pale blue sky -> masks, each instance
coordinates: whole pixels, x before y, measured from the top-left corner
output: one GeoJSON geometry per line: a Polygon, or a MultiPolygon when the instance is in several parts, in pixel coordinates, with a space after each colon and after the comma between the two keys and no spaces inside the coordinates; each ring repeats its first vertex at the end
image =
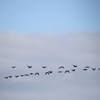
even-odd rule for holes
{"type": "Polygon", "coordinates": [[[58,33],[75,32],[95,32],[100,31],[100,1],[98,0],[0,0],[0,31],[13,31],[17,32],[36,33],[58,33]]]}

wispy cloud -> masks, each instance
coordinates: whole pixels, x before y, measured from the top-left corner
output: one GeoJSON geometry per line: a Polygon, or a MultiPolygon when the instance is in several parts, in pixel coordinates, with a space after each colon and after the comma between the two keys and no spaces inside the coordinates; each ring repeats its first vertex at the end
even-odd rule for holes
{"type": "Polygon", "coordinates": [[[27,34],[12,32],[8,32],[2,33],[1,31],[0,36],[0,62],[1,66],[0,68],[1,74],[0,78],[2,81],[0,87],[1,89],[0,94],[0,98],[3,100],[9,100],[14,99],[16,100],[23,99],[25,100],[30,99],[42,100],[47,99],[51,100],[50,97],[52,97],[52,100],[62,100],[60,99],[66,100],[66,98],[69,100],[89,100],[87,99],[95,100],[93,99],[99,100],[100,98],[99,93],[100,88],[98,79],[99,71],[93,72],[91,69],[86,72],[81,71],[87,65],[91,65],[89,66],[99,68],[100,46],[99,48],[100,38],[100,37],[99,33],[94,33],[88,34],[84,33],[76,34],[67,34],[69,33],[63,34],[27,34]],[[79,66],[78,67],[75,73],[74,72],[69,74],[59,73],[58,75],[57,71],[59,70],[58,67],[62,65],[66,68],[62,70],[63,72],[67,69],[71,70],[72,68],[73,70],[73,64],[77,64],[79,66]],[[29,73],[34,72],[32,73],[39,72],[41,76],[35,76],[23,77],[15,78],[14,76],[17,75],[29,73]],[[3,79],[2,78],[7,75],[13,75],[12,79],[5,80],[3,79]],[[49,70],[53,70],[53,74],[51,75],[45,76],[45,72],[49,70]],[[27,65],[33,65],[32,69],[28,69],[27,65]],[[41,67],[42,65],[47,65],[47,66],[46,70],[41,67]],[[14,65],[17,66],[14,70],[10,67],[14,65]],[[92,95],[96,92],[98,93],[94,96],[92,95]],[[85,96],[81,95],[84,94],[85,96]]]}

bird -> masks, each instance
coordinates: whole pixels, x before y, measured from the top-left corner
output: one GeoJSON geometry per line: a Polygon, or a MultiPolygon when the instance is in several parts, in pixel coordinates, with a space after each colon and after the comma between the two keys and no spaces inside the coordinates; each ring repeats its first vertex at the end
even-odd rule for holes
{"type": "Polygon", "coordinates": [[[30,73],[30,75],[33,75],[33,73],[30,73]]]}
{"type": "Polygon", "coordinates": [[[97,69],[96,68],[92,68],[93,71],[97,69]]]}
{"type": "Polygon", "coordinates": [[[12,78],[12,76],[9,76],[9,78],[12,78]]]}
{"type": "Polygon", "coordinates": [[[8,79],[8,77],[5,77],[3,78],[8,79]]]}
{"type": "Polygon", "coordinates": [[[49,72],[45,72],[45,76],[47,73],[49,76],[49,72]]]}
{"type": "Polygon", "coordinates": [[[48,66],[43,66],[41,67],[46,68],[48,66]]]}
{"type": "Polygon", "coordinates": [[[72,66],[77,67],[77,65],[74,65],[72,66]]]}
{"type": "Polygon", "coordinates": [[[22,78],[24,75],[21,75],[22,78]]]}
{"type": "Polygon", "coordinates": [[[12,66],[12,68],[16,68],[16,66],[12,66]]]}
{"type": "Polygon", "coordinates": [[[49,73],[53,73],[53,71],[49,71],[49,73]]]}
{"type": "Polygon", "coordinates": [[[58,73],[62,73],[62,71],[58,71],[58,73]]]}
{"type": "Polygon", "coordinates": [[[29,76],[29,74],[25,74],[25,76],[29,76]]]}
{"type": "Polygon", "coordinates": [[[72,71],[75,71],[75,69],[72,69],[72,71]]]}
{"type": "Polygon", "coordinates": [[[35,75],[39,75],[38,71],[36,74],[35,72],[35,75]]]}
{"type": "Polygon", "coordinates": [[[28,68],[32,68],[33,67],[28,65],[27,64],[28,68]]]}
{"type": "Polygon", "coordinates": [[[85,69],[87,68],[83,69],[85,71],[88,69],[85,69]]]}
{"type": "Polygon", "coordinates": [[[84,67],[87,68],[91,68],[88,66],[84,67]]]}
{"type": "Polygon", "coordinates": [[[97,69],[100,70],[100,68],[97,69]]]}
{"type": "Polygon", "coordinates": [[[20,76],[18,75],[14,77],[18,78],[20,76]]]}
{"type": "Polygon", "coordinates": [[[65,73],[67,72],[70,73],[70,71],[68,70],[66,70],[65,73]]]}
{"type": "Polygon", "coordinates": [[[62,68],[64,69],[64,66],[60,66],[59,69],[62,68]]]}

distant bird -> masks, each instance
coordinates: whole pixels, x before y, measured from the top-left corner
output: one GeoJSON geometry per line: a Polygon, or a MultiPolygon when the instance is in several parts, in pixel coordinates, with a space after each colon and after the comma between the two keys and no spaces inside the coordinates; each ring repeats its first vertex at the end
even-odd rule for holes
{"type": "Polygon", "coordinates": [[[24,75],[21,75],[22,78],[24,75]]]}
{"type": "Polygon", "coordinates": [[[83,69],[85,71],[88,69],[83,69]]]}
{"type": "Polygon", "coordinates": [[[28,68],[32,68],[33,67],[28,65],[27,64],[28,68]]]}
{"type": "Polygon", "coordinates": [[[96,68],[92,68],[93,71],[97,69],[96,68]]]}
{"type": "Polygon", "coordinates": [[[25,76],[29,76],[29,74],[25,74],[25,76]]]}
{"type": "Polygon", "coordinates": [[[16,66],[12,66],[12,68],[16,68],[16,66]]]}
{"type": "Polygon", "coordinates": [[[30,73],[30,75],[33,75],[33,73],[30,73]]]}
{"type": "Polygon", "coordinates": [[[9,78],[12,78],[12,76],[9,76],[9,78]]]}
{"type": "Polygon", "coordinates": [[[97,69],[100,70],[100,68],[97,69]]]}
{"type": "Polygon", "coordinates": [[[49,72],[45,72],[45,76],[47,73],[49,76],[49,72]]]}
{"type": "Polygon", "coordinates": [[[48,66],[43,66],[41,67],[46,68],[48,66]]]}
{"type": "Polygon", "coordinates": [[[53,71],[49,71],[49,73],[53,73],[53,71]]]}
{"type": "Polygon", "coordinates": [[[72,66],[77,67],[77,65],[74,65],[72,66]]]}
{"type": "Polygon", "coordinates": [[[3,78],[8,79],[8,77],[5,77],[3,78]]]}
{"type": "Polygon", "coordinates": [[[58,71],[58,73],[62,73],[62,71],[58,71]]]}
{"type": "Polygon", "coordinates": [[[62,68],[64,69],[64,66],[60,66],[59,69],[62,68]]]}
{"type": "Polygon", "coordinates": [[[88,66],[84,67],[87,68],[91,68],[88,66]]]}
{"type": "Polygon", "coordinates": [[[65,73],[67,72],[70,73],[70,71],[68,70],[66,70],[65,73]]]}
{"type": "Polygon", "coordinates": [[[38,71],[36,74],[35,72],[35,75],[39,75],[38,71]]]}
{"type": "Polygon", "coordinates": [[[72,71],[75,71],[75,69],[72,69],[72,71]]]}
{"type": "Polygon", "coordinates": [[[18,75],[14,77],[18,78],[20,76],[18,75]]]}

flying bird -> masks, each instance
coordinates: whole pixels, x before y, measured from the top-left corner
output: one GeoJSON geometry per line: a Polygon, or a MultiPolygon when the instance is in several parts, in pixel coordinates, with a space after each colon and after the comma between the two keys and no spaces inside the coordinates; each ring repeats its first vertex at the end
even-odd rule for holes
{"type": "Polygon", "coordinates": [[[49,72],[45,72],[45,76],[47,73],[49,76],[49,72]]]}
{"type": "Polygon", "coordinates": [[[75,69],[72,69],[72,71],[75,71],[75,69]]]}
{"type": "Polygon", "coordinates": [[[20,76],[18,75],[14,77],[18,78],[20,76]]]}
{"type": "Polygon", "coordinates": [[[77,67],[77,65],[74,65],[72,66],[77,67]]]}
{"type": "Polygon", "coordinates": [[[12,76],[9,76],[9,78],[12,78],[12,76]]]}
{"type": "Polygon", "coordinates": [[[62,73],[62,71],[58,71],[58,73],[62,73]]]}
{"type": "Polygon", "coordinates": [[[70,73],[70,71],[68,70],[66,70],[65,73],[67,72],[70,73]]]}
{"type": "Polygon", "coordinates": [[[29,76],[29,74],[25,74],[25,76],[29,76]]]}
{"type": "Polygon", "coordinates": [[[39,75],[38,71],[36,74],[35,72],[35,75],[39,75]]]}
{"type": "Polygon", "coordinates": [[[41,67],[46,68],[48,66],[43,66],[41,67]]]}
{"type": "Polygon", "coordinates": [[[100,70],[100,68],[97,69],[100,70]]]}
{"type": "Polygon", "coordinates": [[[88,69],[83,69],[85,71],[88,69]]]}
{"type": "Polygon", "coordinates": [[[84,67],[87,68],[91,68],[88,66],[84,67]]]}
{"type": "Polygon", "coordinates": [[[8,77],[5,77],[3,78],[8,79],[8,77]]]}
{"type": "Polygon", "coordinates": [[[59,69],[62,68],[64,69],[64,66],[60,66],[59,69]]]}
{"type": "Polygon", "coordinates": [[[33,75],[33,73],[30,73],[30,75],[33,75]]]}
{"type": "Polygon", "coordinates": [[[21,75],[22,78],[24,75],[21,75]]]}
{"type": "Polygon", "coordinates": [[[53,71],[49,71],[49,73],[53,73],[53,71]]]}
{"type": "Polygon", "coordinates": [[[32,68],[33,67],[28,65],[27,64],[28,68],[32,68]]]}
{"type": "Polygon", "coordinates": [[[96,68],[92,68],[93,71],[97,69],[96,68]]]}
{"type": "Polygon", "coordinates": [[[12,68],[16,68],[16,66],[12,66],[12,68]]]}

